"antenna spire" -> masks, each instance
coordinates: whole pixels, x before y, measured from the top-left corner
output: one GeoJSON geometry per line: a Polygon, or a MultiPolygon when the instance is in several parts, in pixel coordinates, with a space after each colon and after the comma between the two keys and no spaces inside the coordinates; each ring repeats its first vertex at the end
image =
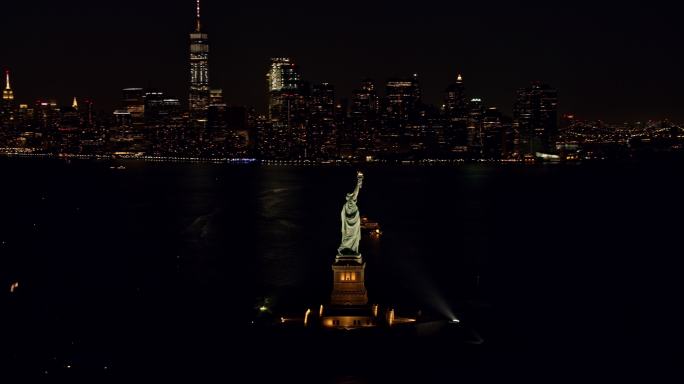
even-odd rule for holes
{"type": "Polygon", "coordinates": [[[6,77],[6,86],[2,93],[2,100],[9,101],[10,101],[14,100],[14,96],[10,83],[10,71],[6,69],[5,73],[6,77]]]}
{"type": "Polygon", "coordinates": [[[200,32],[201,30],[201,2],[200,0],[196,0],[196,32],[200,32]]]}

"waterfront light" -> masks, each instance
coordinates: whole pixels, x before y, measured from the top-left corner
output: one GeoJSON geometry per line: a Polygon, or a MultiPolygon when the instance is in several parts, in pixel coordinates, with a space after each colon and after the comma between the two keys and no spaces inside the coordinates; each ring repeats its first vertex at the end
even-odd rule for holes
{"type": "Polygon", "coordinates": [[[307,326],[308,326],[309,317],[311,313],[311,309],[308,309],[305,314],[304,323],[305,328],[307,326]]]}

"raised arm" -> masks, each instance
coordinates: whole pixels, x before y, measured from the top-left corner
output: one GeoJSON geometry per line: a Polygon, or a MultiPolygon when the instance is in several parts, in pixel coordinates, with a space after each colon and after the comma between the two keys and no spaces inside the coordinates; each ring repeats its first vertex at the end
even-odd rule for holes
{"type": "Polygon", "coordinates": [[[355,189],[353,193],[353,200],[357,200],[361,187],[362,189],[363,180],[364,176],[362,172],[358,172],[357,175],[357,184],[355,189]]]}

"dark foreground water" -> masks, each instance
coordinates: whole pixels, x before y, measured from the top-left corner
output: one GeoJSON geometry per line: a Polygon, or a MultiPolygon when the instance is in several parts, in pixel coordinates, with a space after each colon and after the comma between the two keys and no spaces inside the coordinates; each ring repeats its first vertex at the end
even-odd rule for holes
{"type": "Polygon", "coordinates": [[[290,168],[245,166],[125,163],[127,170],[112,170],[109,163],[18,160],[0,159],[0,371],[0,378],[13,376],[69,379],[83,377],[106,381],[185,379],[189,382],[239,382],[238,377],[249,377],[248,382],[376,383],[395,382],[436,383],[466,381],[497,382],[517,380],[557,382],[635,378],[651,382],[671,381],[682,365],[682,229],[684,187],[680,186],[681,164],[602,164],[562,166],[369,167],[359,204],[363,214],[381,222],[385,235],[379,242],[365,239],[360,246],[368,262],[367,283],[372,301],[439,314],[456,313],[485,339],[482,345],[463,344],[458,339],[386,336],[326,338],[316,334],[278,335],[253,328],[255,309],[267,298],[275,311],[314,307],[327,300],[331,286],[331,265],[339,239],[339,213],[346,193],[354,187],[356,169],[341,167],[290,168]],[[14,294],[9,292],[12,282],[21,284],[14,294]]]}

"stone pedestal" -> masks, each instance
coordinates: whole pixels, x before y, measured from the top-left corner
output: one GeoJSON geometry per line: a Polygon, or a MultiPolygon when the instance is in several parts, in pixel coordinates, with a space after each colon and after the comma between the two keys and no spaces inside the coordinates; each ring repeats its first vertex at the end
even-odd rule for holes
{"type": "Polygon", "coordinates": [[[368,304],[368,296],[365,284],[365,269],[366,265],[361,256],[362,255],[338,255],[332,267],[334,274],[334,285],[330,303],[334,306],[364,306],[368,304]]]}

